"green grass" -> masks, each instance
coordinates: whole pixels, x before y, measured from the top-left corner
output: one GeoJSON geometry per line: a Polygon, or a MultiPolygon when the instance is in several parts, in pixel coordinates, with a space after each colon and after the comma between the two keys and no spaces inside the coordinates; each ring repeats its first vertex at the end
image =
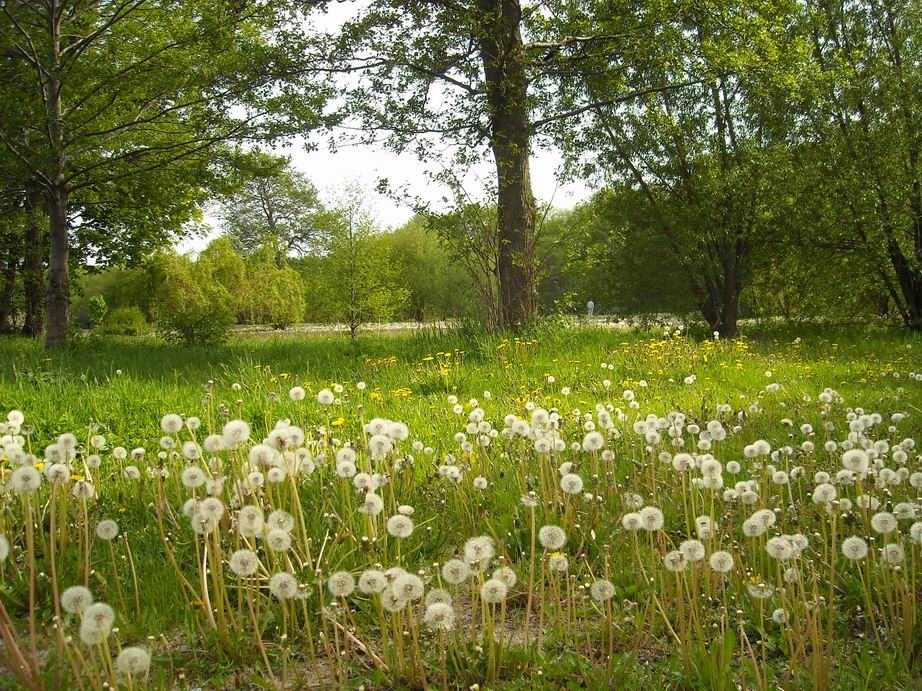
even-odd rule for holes
{"type": "MultiPolygon", "coordinates": [[[[64,351],[47,354],[36,343],[14,338],[0,339],[0,410],[24,410],[36,452],[67,431],[87,440],[89,422],[97,423],[108,447],[147,448],[142,468],[156,467],[160,417],[167,412],[201,416],[206,425],[219,429],[225,419],[240,417],[252,422],[255,438],[267,434],[276,419],[289,418],[316,439],[318,427],[332,421],[338,438],[360,439],[360,420],[378,416],[406,422],[414,438],[435,449],[431,457],[419,453],[412,473],[395,474],[392,486],[400,501],[415,506],[418,528],[401,555],[406,563],[422,566],[450,558],[466,537],[486,533],[499,537],[510,557],[527,551],[527,527],[518,503],[524,477],[517,463],[499,457],[479,462],[495,470],[489,492],[452,491],[434,475],[445,454],[459,451],[452,437],[466,422],[445,403],[448,394],[477,399],[497,428],[506,412],[526,416],[525,401],[562,410],[592,411],[596,403],[610,401],[634,415],[620,395],[625,387],[636,391],[642,414],[681,410],[705,424],[723,402],[743,411],[753,402],[764,408],[715,454],[722,462],[741,458],[742,445],[763,437],[775,447],[795,442],[782,419],[821,425],[815,397],[826,387],[833,387],[849,405],[888,415],[898,411],[909,414],[899,433],[922,441],[922,382],[909,380],[908,373],[922,371],[922,337],[901,331],[854,327],[834,329],[750,329],[739,342],[722,342],[668,337],[663,334],[544,328],[519,338],[438,332],[362,336],[358,339],[312,336],[237,337],[222,347],[179,349],[153,339],[81,338],[64,351]],[[319,388],[344,385],[344,403],[328,416],[312,398],[319,388]],[[286,392],[294,385],[305,386],[310,397],[303,403],[290,402],[286,392]],[[782,385],[777,395],[763,391],[771,381],[782,385]],[[368,385],[363,393],[354,387],[361,380],[368,385]]],[[[197,637],[151,519],[151,492],[145,482],[130,484],[120,478],[118,463],[102,466],[93,517],[116,517],[132,542],[142,583],[142,614],[119,623],[126,641],[164,634],[171,644],[160,643],[154,666],[155,684],[177,684],[179,668],[192,680],[216,686],[256,684],[260,662],[251,649],[241,678],[237,662],[219,658],[197,637]]],[[[663,636],[655,636],[641,653],[651,664],[638,668],[628,624],[611,670],[600,670],[556,640],[549,643],[542,660],[521,650],[511,650],[502,688],[608,686],[607,674],[627,688],[702,687],[702,678],[691,678],[663,636]]],[[[837,675],[842,688],[908,688],[919,669],[905,659],[893,668],[866,662],[874,651],[844,623],[837,675]]],[[[301,496],[309,504],[308,529],[318,536],[340,530],[331,513],[343,510],[344,495],[333,482],[301,496]]],[[[582,536],[576,552],[598,568],[619,563],[608,538],[620,530],[615,509],[595,518],[599,541],[582,536]]],[[[624,442],[607,481],[632,487],[643,454],[624,442]]],[[[361,569],[367,562],[357,549],[339,541],[330,550],[324,569],[361,569]]],[[[619,600],[643,602],[645,590],[630,571],[612,570],[619,600]]],[[[27,606],[21,581],[6,590],[12,610],[23,617],[27,606]]],[[[773,654],[766,675],[777,683],[798,684],[784,677],[780,655],[773,654]]],[[[459,685],[483,681],[478,661],[456,674],[459,685]]],[[[383,686],[399,683],[369,671],[353,670],[356,679],[383,686]]],[[[663,504],[672,529],[682,522],[681,505],[663,504]]],[[[734,658],[735,679],[754,684],[744,660],[734,658]]],[[[52,612],[46,587],[42,590],[40,618],[47,622],[52,612]]],[[[5,521],[15,520],[16,504],[5,494],[5,521]]],[[[178,554],[191,555],[189,541],[178,537],[178,554]]],[[[102,560],[97,587],[106,589],[106,564],[102,560]]],[[[860,605],[860,598],[846,588],[842,596],[860,605]]],[[[560,515],[550,506],[543,512],[548,520],[560,515]]]]}

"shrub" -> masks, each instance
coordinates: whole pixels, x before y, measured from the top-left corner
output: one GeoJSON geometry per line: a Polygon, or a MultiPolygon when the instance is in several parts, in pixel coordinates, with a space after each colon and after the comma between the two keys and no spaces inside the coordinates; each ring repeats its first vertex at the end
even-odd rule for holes
{"type": "Polygon", "coordinates": [[[90,297],[88,305],[87,318],[90,326],[94,328],[99,327],[104,321],[108,312],[108,307],[105,298],[101,295],[95,295],[90,297]]]}
{"type": "Polygon", "coordinates": [[[98,329],[100,334],[109,335],[119,335],[134,336],[148,332],[148,325],[142,311],[137,307],[120,307],[107,312],[98,329]]]}
{"type": "Polygon", "coordinates": [[[184,345],[211,345],[223,343],[227,338],[231,327],[235,320],[231,312],[224,306],[217,304],[196,305],[190,304],[177,309],[162,312],[157,324],[159,333],[167,342],[184,345]]]}

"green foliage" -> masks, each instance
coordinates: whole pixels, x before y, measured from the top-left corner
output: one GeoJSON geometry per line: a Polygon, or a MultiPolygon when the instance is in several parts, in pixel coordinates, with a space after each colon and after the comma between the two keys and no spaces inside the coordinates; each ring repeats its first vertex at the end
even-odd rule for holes
{"type": "Polygon", "coordinates": [[[234,301],[226,289],[211,278],[207,264],[199,264],[184,256],[161,253],[150,261],[148,267],[155,290],[152,307],[152,313],[160,333],[168,342],[186,344],[215,344],[226,340],[230,328],[234,322],[234,301]]]}
{"type": "Polygon", "coordinates": [[[118,307],[108,311],[98,329],[98,333],[102,335],[137,336],[145,334],[149,331],[149,327],[142,311],[137,307],[118,307]]]}
{"type": "Polygon", "coordinates": [[[306,286],[308,320],[343,323],[348,326],[353,337],[363,323],[389,320],[395,317],[406,304],[410,293],[401,277],[393,246],[388,237],[376,230],[360,190],[353,188],[346,191],[340,208],[333,212],[323,249],[319,255],[306,258],[297,265],[306,286]]]}
{"type": "Polygon", "coordinates": [[[300,275],[296,270],[287,266],[280,266],[276,264],[277,251],[273,246],[266,246],[247,261],[247,286],[243,302],[243,314],[247,323],[270,325],[278,329],[285,328],[303,319],[305,308],[305,287],[300,275]]]}
{"type": "Polygon", "coordinates": [[[321,240],[325,215],[315,187],[304,174],[291,168],[289,159],[257,152],[238,153],[233,160],[230,187],[222,197],[221,215],[227,232],[235,248],[245,255],[250,254],[269,244],[276,246],[279,262],[289,255],[302,255],[314,249],[321,240]]]}
{"type": "Polygon", "coordinates": [[[196,304],[162,313],[157,324],[160,335],[169,343],[186,346],[199,345],[216,345],[226,341],[234,319],[230,311],[219,305],[205,305],[196,304]]]}
{"type": "Polygon", "coordinates": [[[91,327],[97,327],[103,323],[108,311],[108,306],[105,299],[102,295],[95,295],[89,298],[88,305],[88,320],[91,327]]]}
{"type": "Polygon", "coordinates": [[[389,236],[394,258],[408,290],[406,317],[419,321],[435,319],[471,316],[477,313],[477,300],[470,277],[464,269],[440,243],[425,217],[416,216],[389,236]]]}

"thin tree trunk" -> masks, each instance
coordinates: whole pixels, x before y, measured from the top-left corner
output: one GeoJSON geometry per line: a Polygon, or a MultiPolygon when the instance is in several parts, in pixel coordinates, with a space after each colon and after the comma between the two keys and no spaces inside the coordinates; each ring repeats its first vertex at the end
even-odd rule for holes
{"type": "Polygon", "coordinates": [[[49,196],[50,236],[49,260],[46,301],[47,314],[46,347],[52,348],[66,343],[68,335],[70,304],[69,271],[69,234],[67,213],[68,195],[66,188],[52,189],[49,196]]]}
{"type": "Polygon", "coordinates": [[[15,318],[13,300],[15,292],[17,268],[18,262],[16,249],[13,243],[12,233],[9,241],[4,244],[6,248],[6,260],[3,268],[2,287],[0,291],[0,333],[10,333],[15,327],[15,318]]]}
{"type": "Polygon", "coordinates": [[[47,223],[42,192],[38,187],[32,186],[27,193],[27,206],[28,216],[24,249],[23,274],[24,310],[23,335],[30,337],[40,337],[44,328],[44,264],[45,256],[44,247],[47,223]]]}
{"type": "Polygon", "coordinates": [[[491,122],[491,146],[497,169],[498,271],[502,327],[516,327],[532,321],[536,314],[537,297],[534,249],[536,211],[529,170],[530,136],[528,119],[526,59],[520,30],[521,8],[519,0],[478,0],[480,27],[479,46],[484,70],[491,122]]]}

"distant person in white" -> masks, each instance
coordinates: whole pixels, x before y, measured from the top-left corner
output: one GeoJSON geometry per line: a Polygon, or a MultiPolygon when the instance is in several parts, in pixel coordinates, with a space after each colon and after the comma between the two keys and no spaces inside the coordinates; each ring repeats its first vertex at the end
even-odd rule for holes
{"type": "Polygon", "coordinates": [[[593,300],[589,300],[587,303],[587,315],[588,317],[592,317],[594,312],[594,309],[595,305],[593,300]]]}

